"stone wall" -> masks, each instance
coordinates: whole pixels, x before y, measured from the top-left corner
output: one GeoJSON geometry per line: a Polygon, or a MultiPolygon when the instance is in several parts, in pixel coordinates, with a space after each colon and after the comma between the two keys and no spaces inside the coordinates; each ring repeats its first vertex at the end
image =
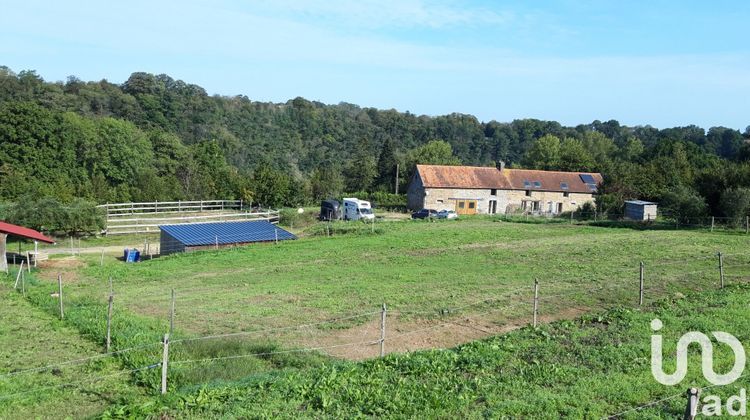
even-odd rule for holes
{"type": "Polygon", "coordinates": [[[522,209],[534,213],[550,213],[554,214],[576,210],[581,207],[584,203],[593,201],[593,195],[581,193],[568,193],[567,198],[563,192],[538,191],[531,190],[529,197],[524,190],[496,190],[494,196],[491,189],[414,188],[409,190],[408,196],[409,207],[413,210],[424,208],[439,210],[446,209],[456,209],[456,200],[477,200],[477,214],[489,214],[491,200],[496,202],[496,213],[504,213],[522,209]],[[538,202],[535,208],[534,202],[538,202]]]}

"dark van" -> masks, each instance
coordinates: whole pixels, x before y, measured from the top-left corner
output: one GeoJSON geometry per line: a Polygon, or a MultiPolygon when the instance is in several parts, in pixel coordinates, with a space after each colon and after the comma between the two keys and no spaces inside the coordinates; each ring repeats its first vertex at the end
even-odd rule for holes
{"type": "Polygon", "coordinates": [[[319,220],[325,221],[332,220],[337,220],[341,219],[342,213],[341,215],[340,203],[336,200],[330,199],[321,201],[321,208],[320,213],[319,220]]]}

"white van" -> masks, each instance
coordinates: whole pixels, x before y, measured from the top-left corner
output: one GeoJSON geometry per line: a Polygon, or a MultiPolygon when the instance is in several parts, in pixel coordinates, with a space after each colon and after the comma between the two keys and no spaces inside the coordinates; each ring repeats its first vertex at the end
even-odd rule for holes
{"type": "Polygon", "coordinates": [[[344,220],[358,220],[362,219],[371,220],[375,218],[370,202],[353,198],[344,198],[343,201],[343,212],[342,210],[344,220]]]}

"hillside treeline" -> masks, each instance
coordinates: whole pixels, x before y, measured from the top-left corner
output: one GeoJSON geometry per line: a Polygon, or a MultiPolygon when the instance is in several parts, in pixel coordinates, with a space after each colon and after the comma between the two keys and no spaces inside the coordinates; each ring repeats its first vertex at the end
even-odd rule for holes
{"type": "Polygon", "coordinates": [[[70,76],[66,82],[46,82],[33,71],[15,72],[0,66],[0,200],[14,201],[24,197],[53,197],[64,203],[80,198],[94,202],[142,201],[211,198],[239,198],[272,207],[299,205],[347,192],[393,191],[398,165],[400,192],[404,191],[416,163],[494,165],[499,159],[515,167],[603,172],[606,180],[598,203],[601,211],[620,212],[623,199],[636,198],[659,201],[675,211],[690,215],[712,214],[738,217],[750,208],[750,145],[750,127],[743,132],[725,127],[704,128],[693,126],[658,129],[648,126],[625,127],[615,120],[568,127],[555,122],[525,119],[504,123],[495,121],[481,122],[471,115],[457,114],[432,117],[346,104],[327,105],[297,97],[285,103],[254,102],[247,97],[208,95],[203,88],[163,75],[133,73],[125,83],[86,82],[70,76]]]}

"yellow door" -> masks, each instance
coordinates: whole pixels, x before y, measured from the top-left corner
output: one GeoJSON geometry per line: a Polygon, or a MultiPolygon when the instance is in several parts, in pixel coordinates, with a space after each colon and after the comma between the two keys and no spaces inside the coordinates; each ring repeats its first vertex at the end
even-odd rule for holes
{"type": "Polygon", "coordinates": [[[468,215],[477,214],[477,200],[457,200],[456,205],[456,212],[459,214],[468,215]]]}

